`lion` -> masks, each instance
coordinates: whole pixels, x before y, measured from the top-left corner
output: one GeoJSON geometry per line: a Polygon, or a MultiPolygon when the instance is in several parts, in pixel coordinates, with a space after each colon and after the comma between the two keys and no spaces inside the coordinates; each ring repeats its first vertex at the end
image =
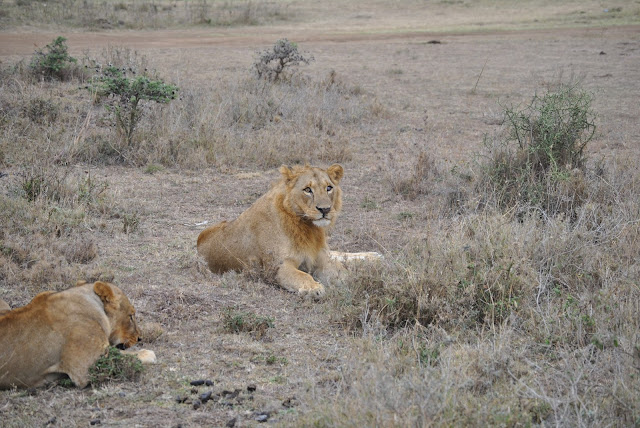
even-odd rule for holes
{"type": "Polygon", "coordinates": [[[346,271],[339,259],[376,258],[375,253],[348,253],[330,252],[327,243],[327,231],[334,225],[342,207],[342,194],[339,184],[345,172],[340,164],[333,164],[325,170],[307,165],[292,167],[282,166],[279,171],[281,176],[271,189],[232,222],[223,221],[207,228],[200,233],[197,240],[197,252],[206,259],[211,272],[220,273],[232,270],[238,271],[256,267],[275,274],[275,281],[286,290],[305,295],[320,296],[325,293],[325,285],[342,283],[346,271]]]}
{"type": "Polygon", "coordinates": [[[23,307],[11,310],[5,302],[0,300],[0,389],[38,387],[61,378],[66,374],[77,387],[84,388],[89,384],[89,368],[104,354],[110,345],[123,349],[128,348],[140,341],[140,334],[135,317],[135,309],[122,291],[113,284],[99,281],[92,284],[80,280],[76,286],[60,292],[45,291],[35,296],[30,303],[23,307]]]}

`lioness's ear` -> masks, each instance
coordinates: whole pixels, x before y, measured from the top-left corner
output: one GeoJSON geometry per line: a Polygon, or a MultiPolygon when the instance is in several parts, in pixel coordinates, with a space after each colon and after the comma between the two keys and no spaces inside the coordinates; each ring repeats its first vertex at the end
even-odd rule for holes
{"type": "Polygon", "coordinates": [[[102,301],[104,305],[106,305],[114,300],[115,296],[110,286],[106,283],[100,281],[96,281],[93,288],[95,293],[99,296],[102,301]]]}
{"type": "Polygon", "coordinates": [[[285,165],[282,165],[279,170],[280,174],[286,179],[284,180],[288,182],[295,177],[293,173],[289,167],[285,165]]]}
{"type": "Polygon", "coordinates": [[[327,173],[333,182],[337,184],[342,178],[343,176],[344,171],[342,166],[338,164],[333,164],[327,169],[327,173]]]}

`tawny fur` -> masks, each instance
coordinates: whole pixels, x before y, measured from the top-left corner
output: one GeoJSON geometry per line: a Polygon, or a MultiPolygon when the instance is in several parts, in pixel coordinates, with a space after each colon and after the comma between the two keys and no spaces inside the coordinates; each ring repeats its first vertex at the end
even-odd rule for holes
{"type": "Polygon", "coordinates": [[[214,225],[201,232],[197,241],[198,252],[205,258],[211,270],[216,273],[257,267],[275,274],[276,281],[287,290],[303,294],[322,295],[325,290],[323,284],[339,282],[344,269],[339,261],[331,259],[326,237],[327,231],[333,226],[342,207],[341,192],[339,183],[343,175],[343,168],[335,163],[326,170],[309,166],[297,166],[291,169],[284,166],[280,168],[281,178],[271,189],[235,220],[214,225]]]}
{"type": "Polygon", "coordinates": [[[129,300],[119,288],[109,283],[99,282],[88,284],[83,281],[76,286],[60,292],[44,292],[39,294],[26,306],[7,311],[8,305],[0,305],[4,310],[0,315],[0,389],[15,387],[22,388],[37,387],[66,375],[79,387],[84,388],[89,382],[88,371],[98,358],[104,354],[109,345],[129,347],[139,341],[139,332],[135,318],[135,311],[129,300]]]}

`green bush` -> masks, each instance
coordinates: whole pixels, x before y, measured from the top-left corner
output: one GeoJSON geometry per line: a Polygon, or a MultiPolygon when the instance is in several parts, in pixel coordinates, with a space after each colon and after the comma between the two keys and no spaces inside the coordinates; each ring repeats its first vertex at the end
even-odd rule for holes
{"type": "Polygon", "coordinates": [[[89,370],[90,382],[93,385],[103,383],[112,380],[136,380],[143,369],[142,363],[136,356],[122,353],[115,347],[109,347],[108,352],[103,356],[99,358],[89,370]]]}
{"type": "Polygon", "coordinates": [[[565,214],[573,218],[576,209],[584,202],[586,195],[584,176],[587,158],[584,149],[595,133],[595,116],[591,108],[592,96],[575,85],[560,85],[556,91],[550,91],[542,96],[534,96],[530,105],[523,109],[505,108],[507,131],[503,138],[495,140],[485,139],[485,144],[489,150],[488,162],[483,164],[481,185],[487,189],[500,208],[507,210],[526,211],[532,209],[540,210],[547,215],[565,214]]]}
{"type": "Polygon", "coordinates": [[[177,86],[165,83],[159,79],[153,79],[146,75],[136,76],[136,69],[124,67],[120,68],[110,65],[103,69],[98,67],[99,75],[94,78],[90,89],[94,91],[101,101],[105,102],[106,107],[113,115],[116,128],[130,146],[133,142],[134,132],[143,116],[143,111],[141,101],[152,101],[157,103],[166,104],[175,98],[178,90],[177,86]],[[128,77],[129,73],[134,75],[135,77],[128,77]]]}
{"type": "Polygon", "coordinates": [[[40,49],[36,50],[30,64],[31,71],[37,76],[41,76],[47,80],[68,80],[72,64],[76,64],[77,60],[68,54],[68,48],[66,44],[66,38],[59,36],[46,46],[45,50],[40,49]]]}

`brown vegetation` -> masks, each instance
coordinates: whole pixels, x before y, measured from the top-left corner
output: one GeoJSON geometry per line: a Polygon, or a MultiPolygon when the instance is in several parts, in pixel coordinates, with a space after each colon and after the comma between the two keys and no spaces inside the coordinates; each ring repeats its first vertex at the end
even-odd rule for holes
{"type": "MultiPolygon", "coordinates": [[[[159,359],[133,381],[110,382],[85,391],[56,388],[26,394],[10,390],[0,394],[0,418],[6,426],[81,425],[99,419],[104,424],[191,426],[257,425],[260,421],[287,426],[517,426],[525,425],[632,426],[640,421],[640,307],[640,177],[636,146],[639,127],[637,67],[640,43],[638,26],[603,27],[637,22],[638,6],[613,0],[606,13],[597,2],[524,3],[515,11],[510,2],[402,2],[403,8],[360,2],[322,3],[241,2],[249,26],[216,28],[224,37],[207,40],[199,28],[178,32],[126,33],[131,46],[124,46],[119,32],[67,34],[70,54],[78,60],[63,81],[43,79],[29,69],[35,36],[44,47],[56,34],[0,34],[0,78],[0,298],[19,307],[40,291],[66,288],[78,279],[115,281],[135,304],[143,338],[159,359]],[[328,288],[321,302],[307,301],[250,273],[211,274],[194,250],[197,236],[208,225],[235,218],[268,189],[280,165],[307,162],[325,167],[337,161],[344,166],[342,213],[330,238],[330,247],[344,251],[379,251],[385,260],[351,264],[345,286],[328,288]],[[525,151],[510,138],[510,128],[535,98],[556,91],[561,83],[573,83],[591,97],[587,121],[598,126],[592,140],[571,153],[525,151]],[[105,109],[88,88],[94,63],[131,64],[179,87],[178,97],[167,104],[143,103],[144,115],[129,140],[118,133],[105,109]],[[316,60],[285,79],[257,79],[253,71],[256,54],[286,36],[316,60]],[[189,383],[207,378],[213,385],[189,383]],[[468,32],[481,26],[492,32],[468,32]],[[536,27],[547,31],[518,31],[536,27]]],[[[87,14],[107,6],[112,27],[136,27],[119,15],[135,16],[144,29],[214,24],[212,8],[232,8],[225,3],[201,2],[175,2],[184,19],[157,2],[158,12],[139,10],[144,3],[102,3],[61,21],[51,0],[51,28],[96,28],[87,14]]],[[[38,13],[44,2],[12,2],[0,18],[15,28],[38,13]]],[[[537,121],[522,122],[532,138],[542,133],[537,121]]]]}

